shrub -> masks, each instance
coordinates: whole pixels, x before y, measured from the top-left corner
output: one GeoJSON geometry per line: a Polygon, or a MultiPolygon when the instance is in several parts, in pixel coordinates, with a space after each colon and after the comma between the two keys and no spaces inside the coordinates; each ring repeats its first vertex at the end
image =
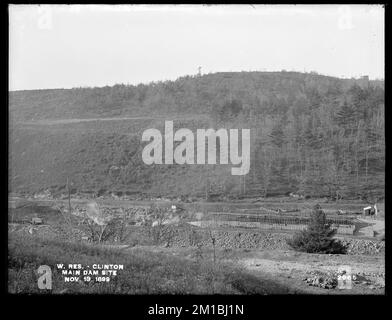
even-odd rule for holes
{"type": "Polygon", "coordinates": [[[307,229],[295,234],[292,239],[288,240],[288,244],[295,250],[310,253],[332,253],[337,254],[346,252],[346,247],[339,241],[333,238],[337,230],[332,229],[327,222],[325,213],[321,209],[319,205],[316,205],[313,210],[311,216],[307,229]]]}
{"type": "Polygon", "coordinates": [[[127,226],[125,218],[115,218],[106,224],[102,230],[102,226],[100,226],[91,222],[87,224],[85,231],[88,235],[89,239],[93,242],[102,242],[109,241],[122,242],[126,240],[129,235],[129,231],[127,231],[127,226]]]}
{"type": "Polygon", "coordinates": [[[165,224],[165,221],[171,218],[170,210],[167,208],[162,208],[155,205],[151,205],[148,215],[149,217],[149,221],[147,221],[148,234],[154,245],[158,245],[165,242],[167,246],[170,246],[175,234],[172,226],[165,224]]]}

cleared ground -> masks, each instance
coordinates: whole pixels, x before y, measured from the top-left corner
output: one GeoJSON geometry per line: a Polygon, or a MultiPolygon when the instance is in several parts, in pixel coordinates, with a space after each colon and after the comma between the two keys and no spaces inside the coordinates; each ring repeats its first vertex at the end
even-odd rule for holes
{"type": "MultiPolygon", "coordinates": [[[[382,242],[362,235],[340,238],[349,242],[352,252],[346,255],[326,255],[299,253],[292,250],[285,244],[285,239],[292,236],[293,232],[277,232],[273,230],[258,231],[224,227],[210,229],[216,240],[215,264],[213,259],[214,253],[208,233],[209,229],[193,228],[185,223],[177,226],[173,226],[173,236],[169,242],[165,241],[159,244],[152,243],[149,234],[149,230],[134,226],[129,227],[127,237],[121,241],[110,240],[92,247],[113,250],[121,250],[121,257],[136,254],[149,257],[159,253],[168,262],[167,271],[170,275],[170,256],[185,260],[197,265],[206,264],[213,268],[224,265],[239,271],[242,277],[249,277],[235,289],[225,280],[221,280],[221,289],[208,287],[198,289],[187,293],[209,293],[221,290],[233,293],[265,293],[269,294],[284,293],[337,294],[384,294],[385,272],[385,253],[382,242]],[[354,284],[352,290],[326,289],[309,285],[303,280],[316,274],[321,275],[337,271],[341,265],[349,266],[354,274],[360,274],[367,280],[354,284]],[[190,236],[200,235],[199,244],[190,244],[190,236]]],[[[55,200],[37,201],[19,200],[19,208],[9,210],[9,232],[10,246],[17,245],[20,241],[38,244],[45,241],[56,246],[77,243],[92,246],[83,239],[86,230],[77,225],[77,220],[73,220],[71,224],[67,223],[62,214],[54,208],[55,200]],[[35,216],[43,218],[44,225],[33,226],[25,222],[35,216]]],[[[118,201],[107,199],[105,203],[113,207],[147,206],[153,202],[118,201]]],[[[186,210],[182,215],[184,221],[189,221],[193,213],[186,210]]],[[[383,221],[374,221],[375,229],[379,230],[383,228],[383,221]]],[[[73,201],[73,205],[84,206],[87,200],[73,201]]],[[[204,207],[202,203],[188,204],[197,209],[204,207]]],[[[168,290],[164,283],[153,290],[168,290]]],[[[253,205],[249,203],[236,204],[230,204],[237,207],[253,205]]],[[[56,264],[62,257],[52,257],[52,262],[56,264]]],[[[166,200],[158,203],[163,206],[171,206],[166,200]]],[[[370,225],[368,220],[364,220],[364,226],[370,225]]],[[[42,253],[36,252],[37,260],[42,253]]],[[[273,205],[281,207],[281,202],[273,205]]],[[[80,259],[75,254],[73,260],[80,259]]],[[[112,258],[112,263],[116,263],[116,258],[112,258]]],[[[94,261],[95,257],[85,258],[94,261]]],[[[141,273],[139,277],[148,276],[141,273]]],[[[216,208],[223,204],[215,204],[216,208]]],[[[345,204],[346,208],[351,204],[345,204]]]]}

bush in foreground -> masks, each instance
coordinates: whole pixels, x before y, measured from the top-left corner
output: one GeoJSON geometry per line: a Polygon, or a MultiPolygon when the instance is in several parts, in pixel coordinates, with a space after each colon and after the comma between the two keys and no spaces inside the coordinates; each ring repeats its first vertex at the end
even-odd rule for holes
{"type": "Polygon", "coordinates": [[[288,240],[289,246],[298,251],[310,253],[340,254],[346,253],[346,247],[339,241],[333,238],[337,230],[332,229],[327,222],[325,213],[321,209],[319,205],[316,205],[313,210],[311,216],[307,229],[295,234],[293,238],[288,240]]]}

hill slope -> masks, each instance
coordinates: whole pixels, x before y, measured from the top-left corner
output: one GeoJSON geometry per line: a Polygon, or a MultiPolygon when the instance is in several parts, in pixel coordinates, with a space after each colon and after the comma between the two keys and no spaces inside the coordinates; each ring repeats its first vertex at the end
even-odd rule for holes
{"type": "Polygon", "coordinates": [[[269,195],[298,192],[311,196],[325,196],[350,198],[384,196],[385,151],[384,124],[384,82],[346,80],[318,75],[289,72],[241,72],[208,74],[200,77],[184,77],[177,80],[136,86],[118,85],[112,87],[22,91],[9,93],[10,124],[10,167],[9,184],[12,191],[34,192],[48,188],[61,191],[68,176],[77,190],[132,192],[159,195],[203,195],[207,192],[237,195],[269,195]],[[142,132],[149,128],[163,129],[165,119],[174,121],[175,129],[188,128],[194,131],[198,128],[251,128],[251,171],[244,177],[230,175],[231,165],[145,165],[140,157],[145,143],[141,141],[142,132]]]}

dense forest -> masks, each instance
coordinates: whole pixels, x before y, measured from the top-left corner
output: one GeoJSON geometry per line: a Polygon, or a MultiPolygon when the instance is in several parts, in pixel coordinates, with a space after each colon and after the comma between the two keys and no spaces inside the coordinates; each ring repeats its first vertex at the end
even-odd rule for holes
{"type": "MultiPolygon", "coordinates": [[[[9,96],[11,138],[10,142],[23,140],[22,135],[28,134],[22,124],[48,119],[98,118],[109,117],[161,117],[165,119],[184,119],[180,124],[189,128],[202,125],[206,128],[250,128],[252,133],[251,168],[248,176],[229,179],[221,172],[216,175],[208,173],[209,178],[197,189],[183,189],[184,193],[203,192],[211,193],[267,196],[285,194],[292,192],[313,197],[327,196],[333,198],[364,198],[371,199],[384,197],[385,155],[384,81],[370,81],[365,78],[357,79],[342,79],[313,74],[290,72],[232,72],[183,77],[178,80],[136,85],[117,85],[110,87],[23,91],[11,92],[9,96]]],[[[116,161],[122,157],[112,157],[107,168],[101,172],[89,170],[89,175],[109,174],[109,167],[114,165],[122,169],[121,178],[106,184],[107,188],[126,190],[128,185],[143,184],[148,180],[151,187],[157,170],[141,163],[140,141],[133,139],[139,151],[128,157],[129,161],[116,161]],[[139,175],[142,182],[126,176],[136,174],[129,167],[137,167],[148,175],[139,175]]],[[[28,149],[28,144],[16,149],[10,158],[15,164],[15,169],[27,166],[28,157],[22,161],[17,152],[28,149]]],[[[185,177],[179,173],[187,168],[171,166],[170,170],[177,170],[179,181],[185,177]]],[[[18,180],[25,188],[29,182],[18,180]]],[[[86,173],[81,169],[77,173],[86,177],[86,173]]],[[[17,188],[17,183],[12,180],[10,185],[17,188]]],[[[166,188],[162,193],[175,191],[166,188]]],[[[46,152],[56,153],[53,148],[46,152]]],[[[40,187],[49,187],[41,182],[40,187]]],[[[89,188],[100,188],[90,184],[89,188]]],[[[148,190],[148,186],[144,185],[143,190],[148,190]]]]}

